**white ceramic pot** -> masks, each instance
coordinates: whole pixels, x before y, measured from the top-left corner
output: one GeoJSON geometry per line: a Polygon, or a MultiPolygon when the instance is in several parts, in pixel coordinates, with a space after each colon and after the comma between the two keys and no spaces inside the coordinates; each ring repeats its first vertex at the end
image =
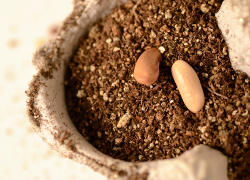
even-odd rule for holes
{"type": "Polygon", "coordinates": [[[109,179],[136,179],[161,180],[165,179],[172,180],[204,180],[217,179],[224,180],[228,179],[227,174],[227,158],[218,151],[204,145],[199,145],[188,151],[179,157],[170,159],[136,163],[122,161],[105,155],[97,150],[88,142],[84,138],[77,130],[69,117],[66,106],[64,92],[64,77],[67,63],[73,55],[76,49],[79,38],[88,32],[91,26],[99,19],[109,14],[113,8],[118,6],[127,0],[107,0],[103,1],[95,0],[84,0],[86,1],[74,0],[74,9],[70,16],[66,18],[63,25],[60,30],[58,37],[50,41],[37,50],[33,59],[33,63],[37,69],[37,74],[35,74],[29,86],[27,106],[27,111],[29,119],[35,130],[44,141],[57,151],[66,157],[83,164],[87,165],[96,171],[104,175],[109,179]]]}

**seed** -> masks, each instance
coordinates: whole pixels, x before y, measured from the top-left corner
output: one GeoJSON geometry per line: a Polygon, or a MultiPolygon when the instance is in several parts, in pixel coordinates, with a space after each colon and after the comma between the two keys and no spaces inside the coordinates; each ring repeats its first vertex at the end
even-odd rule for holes
{"type": "Polygon", "coordinates": [[[134,77],[139,83],[149,85],[154,83],[157,81],[159,74],[159,64],[162,59],[162,56],[160,52],[157,48],[151,48],[142,53],[137,62],[136,63],[134,71],[134,77]]]}
{"type": "Polygon", "coordinates": [[[175,82],[180,92],[182,98],[186,106],[191,112],[195,113],[202,109],[204,105],[205,101],[205,99],[202,87],[199,79],[196,73],[192,67],[189,64],[182,60],[177,60],[173,65],[171,71],[175,82]]]}

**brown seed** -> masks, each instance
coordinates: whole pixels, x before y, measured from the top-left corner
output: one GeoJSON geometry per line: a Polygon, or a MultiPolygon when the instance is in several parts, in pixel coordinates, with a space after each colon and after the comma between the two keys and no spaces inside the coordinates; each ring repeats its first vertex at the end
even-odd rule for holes
{"type": "Polygon", "coordinates": [[[134,71],[134,77],[139,83],[149,85],[155,83],[158,78],[159,74],[159,64],[162,59],[162,56],[160,52],[157,48],[151,48],[142,53],[138,60],[137,60],[134,71]]]}
{"type": "Polygon", "coordinates": [[[189,64],[182,60],[177,60],[173,65],[171,71],[172,71],[172,75],[179,90],[183,100],[186,106],[191,112],[195,113],[202,109],[204,105],[205,101],[203,90],[199,79],[196,73],[192,67],[189,64]]]}

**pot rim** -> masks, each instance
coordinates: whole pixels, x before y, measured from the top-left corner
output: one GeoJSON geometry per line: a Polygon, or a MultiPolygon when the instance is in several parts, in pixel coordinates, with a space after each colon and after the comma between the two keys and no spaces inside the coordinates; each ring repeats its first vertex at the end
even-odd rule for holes
{"type": "Polygon", "coordinates": [[[176,158],[163,160],[156,160],[149,162],[127,162],[113,158],[102,153],[96,149],[88,142],[84,138],[77,130],[69,117],[64,99],[64,77],[67,64],[74,53],[78,43],[78,39],[87,32],[94,22],[110,13],[110,10],[127,0],[106,0],[110,3],[105,3],[94,0],[84,1],[74,0],[74,8],[71,14],[67,17],[62,25],[56,38],[49,41],[37,50],[32,60],[37,69],[37,73],[33,77],[30,83],[27,92],[27,112],[29,120],[35,130],[42,139],[54,149],[66,157],[87,166],[111,179],[197,179],[201,179],[205,177],[213,177],[213,179],[227,179],[227,158],[220,152],[204,145],[199,145],[176,158]],[[221,169],[218,174],[217,169],[221,169]]]}

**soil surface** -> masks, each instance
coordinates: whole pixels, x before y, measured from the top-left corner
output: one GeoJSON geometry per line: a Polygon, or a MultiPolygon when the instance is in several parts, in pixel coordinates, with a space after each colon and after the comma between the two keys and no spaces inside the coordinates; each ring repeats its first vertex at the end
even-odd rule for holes
{"type": "Polygon", "coordinates": [[[229,157],[229,163],[228,172],[230,179],[250,179],[250,149],[249,145],[250,137],[250,79],[243,72],[235,72],[231,66],[225,41],[217,25],[215,14],[220,8],[222,0],[140,0],[136,3],[129,2],[116,9],[107,17],[93,26],[88,35],[80,40],[79,47],[73,59],[69,64],[65,79],[66,95],[66,101],[71,119],[81,134],[100,151],[112,157],[132,162],[171,158],[179,156],[184,152],[199,144],[205,144],[220,151],[229,157]],[[195,114],[189,111],[184,104],[171,74],[171,67],[174,62],[180,59],[186,61],[194,68],[201,82],[205,96],[205,105],[202,110],[195,114]],[[160,74],[157,82],[149,86],[140,84],[134,79],[133,74],[135,64],[139,56],[147,49],[156,46],[162,53],[163,60],[160,65],[160,74]]]}

